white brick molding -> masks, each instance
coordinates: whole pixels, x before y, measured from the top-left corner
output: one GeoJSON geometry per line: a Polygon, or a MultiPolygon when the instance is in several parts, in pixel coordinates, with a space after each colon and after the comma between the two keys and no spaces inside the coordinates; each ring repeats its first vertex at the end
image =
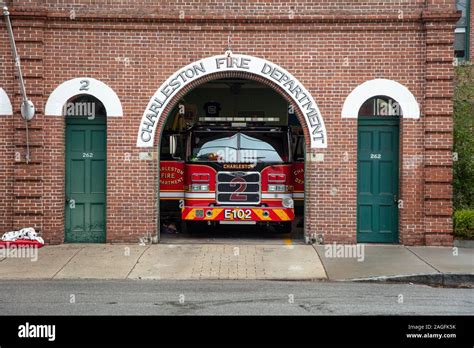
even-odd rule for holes
{"type": "Polygon", "coordinates": [[[9,116],[13,115],[13,112],[11,103],[9,98],[5,91],[1,88],[0,89],[0,116],[9,116]]]}
{"type": "Polygon", "coordinates": [[[63,116],[63,107],[71,98],[80,95],[90,95],[95,97],[102,102],[106,110],[107,117],[122,117],[123,113],[122,106],[119,98],[113,89],[106,84],[93,78],[87,77],[81,77],[66,81],[61,84],[50,94],[45,107],[45,116],[63,116]]]}
{"type": "Polygon", "coordinates": [[[403,114],[403,118],[418,119],[420,116],[420,108],[414,96],[407,87],[395,81],[386,79],[373,79],[365,82],[358,86],[349,94],[344,103],[341,114],[341,118],[357,118],[360,109],[364,102],[373,97],[378,96],[383,96],[390,97],[400,105],[403,114]]]}

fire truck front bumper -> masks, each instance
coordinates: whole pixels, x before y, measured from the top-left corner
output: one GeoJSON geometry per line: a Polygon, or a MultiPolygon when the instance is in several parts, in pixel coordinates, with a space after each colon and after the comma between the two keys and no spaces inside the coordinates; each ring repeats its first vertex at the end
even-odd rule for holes
{"type": "Polygon", "coordinates": [[[182,210],[182,220],[201,221],[245,221],[268,222],[277,222],[290,221],[294,220],[294,208],[272,207],[191,207],[184,207],[182,210]]]}

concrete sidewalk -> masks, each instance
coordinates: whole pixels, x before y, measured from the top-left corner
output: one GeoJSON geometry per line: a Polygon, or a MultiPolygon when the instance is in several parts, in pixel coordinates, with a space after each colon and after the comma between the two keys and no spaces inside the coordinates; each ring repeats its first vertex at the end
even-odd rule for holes
{"type": "Polygon", "coordinates": [[[474,248],[433,247],[409,247],[398,245],[380,245],[364,244],[363,249],[363,258],[347,257],[334,257],[333,246],[329,245],[313,245],[323,263],[329,279],[334,280],[369,281],[391,281],[414,282],[436,285],[473,285],[474,279],[474,248]]]}
{"type": "Polygon", "coordinates": [[[47,246],[38,250],[37,260],[33,262],[31,258],[17,258],[12,256],[0,258],[0,279],[156,279],[179,280],[219,279],[312,280],[321,279],[338,280],[386,280],[415,281],[424,283],[445,285],[447,279],[460,274],[462,283],[474,279],[474,249],[442,247],[410,247],[390,245],[358,245],[359,251],[364,251],[359,257],[328,252],[336,245],[299,245],[239,244],[238,241],[225,244],[161,244],[145,246],[117,244],[66,244],[54,246],[47,246]]]}
{"type": "Polygon", "coordinates": [[[232,279],[305,280],[326,279],[327,277],[321,262],[315,250],[310,245],[285,245],[211,244],[160,244],[147,246],[99,244],[66,244],[55,246],[47,246],[38,250],[37,262],[27,258],[5,258],[0,261],[0,279],[165,279],[169,280],[232,279]]]}

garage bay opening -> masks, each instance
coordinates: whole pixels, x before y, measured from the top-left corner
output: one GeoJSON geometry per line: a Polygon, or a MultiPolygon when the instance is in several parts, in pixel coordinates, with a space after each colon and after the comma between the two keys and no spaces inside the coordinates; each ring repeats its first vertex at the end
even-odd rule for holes
{"type": "Polygon", "coordinates": [[[184,237],[188,239],[218,239],[235,238],[242,239],[303,240],[304,180],[305,139],[294,109],[277,91],[256,81],[234,78],[212,80],[193,89],[180,100],[169,115],[161,137],[160,156],[160,181],[159,185],[161,237],[162,241],[184,237]]]}

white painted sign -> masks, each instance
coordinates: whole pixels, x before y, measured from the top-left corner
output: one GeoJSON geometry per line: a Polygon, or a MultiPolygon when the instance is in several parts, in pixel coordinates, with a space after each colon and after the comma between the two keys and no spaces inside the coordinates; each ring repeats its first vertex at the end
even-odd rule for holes
{"type": "Polygon", "coordinates": [[[162,84],[151,99],[143,115],[137,137],[137,147],[152,147],[158,122],[162,117],[166,117],[163,112],[176,94],[183,88],[198,79],[210,74],[225,71],[240,71],[255,74],[279,85],[292,99],[299,108],[304,116],[311,139],[311,148],[327,148],[327,139],[325,126],[317,104],[311,95],[295,77],[283,68],[267,60],[253,56],[233,54],[229,56],[221,55],[206,58],[190,64],[177,71],[162,84]]]}

